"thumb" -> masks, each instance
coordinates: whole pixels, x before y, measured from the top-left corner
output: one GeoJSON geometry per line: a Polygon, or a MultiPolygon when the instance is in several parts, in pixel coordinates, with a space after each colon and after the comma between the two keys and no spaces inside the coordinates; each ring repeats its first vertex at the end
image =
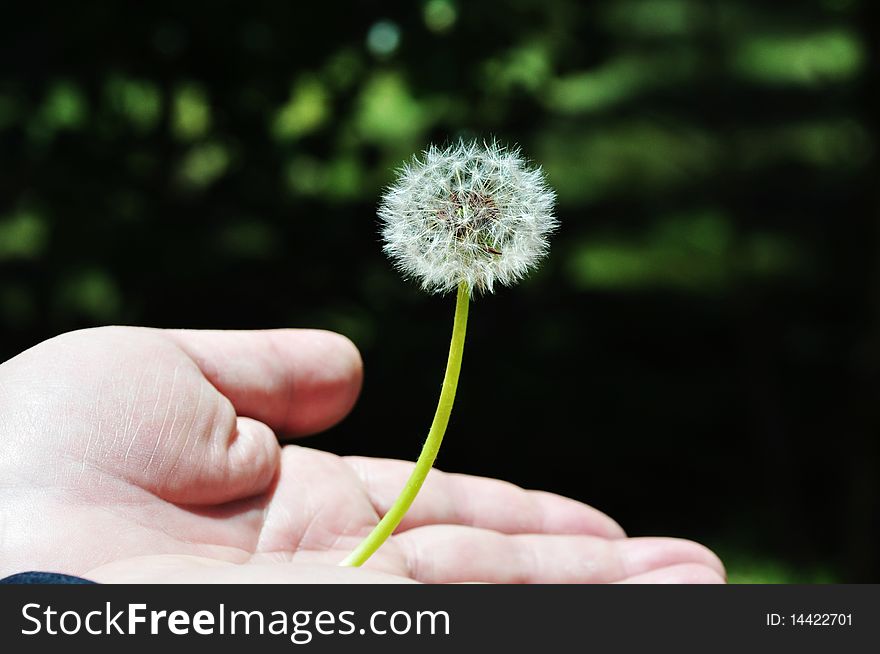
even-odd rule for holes
{"type": "MultiPolygon", "coordinates": [[[[209,394],[220,392],[213,415],[202,455],[166,444],[164,449],[175,451],[188,462],[182,466],[179,460],[170,466],[170,474],[159,474],[162,484],[156,491],[168,501],[192,504],[213,504],[252,496],[263,492],[274,483],[280,451],[273,428],[294,435],[313,433],[328,428],[344,417],[353,405],[361,387],[362,371],[360,355],[350,340],[335,333],[313,330],[283,330],[240,332],[174,330],[164,333],[193,362],[203,378],[200,383],[213,386],[209,394]]],[[[175,457],[161,456],[159,464],[173,462],[175,457]]]]}
{"type": "Polygon", "coordinates": [[[360,391],[362,380],[362,361],[357,348],[346,337],[328,331],[283,329],[258,331],[209,331],[175,330],[165,332],[198,366],[206,378],[232,402],[237,414],[264,422],[283,435],[297,436],[319,432],[337,423],[351,410],[360,391]]]}

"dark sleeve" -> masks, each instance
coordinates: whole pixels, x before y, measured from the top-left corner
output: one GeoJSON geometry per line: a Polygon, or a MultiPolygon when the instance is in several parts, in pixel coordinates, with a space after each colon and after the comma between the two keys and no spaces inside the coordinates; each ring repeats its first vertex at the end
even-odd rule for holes
{"type": "Polygon", "coordinates": [[[0,584],[94,584],[94,582],[78,577],[56,573],[28,571],[28,572],[18,573],[0,580],[0,584]]]}

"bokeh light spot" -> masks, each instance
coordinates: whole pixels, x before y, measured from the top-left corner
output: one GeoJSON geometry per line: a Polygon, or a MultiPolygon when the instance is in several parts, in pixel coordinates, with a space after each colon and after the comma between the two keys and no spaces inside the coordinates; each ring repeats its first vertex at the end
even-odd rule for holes
{"type": "Polygon", "coordinates": [[[208,186],[222,176],[228,168],[231,158],[228,149],[220,143],[208,143],[191,148],[180,164],[180,177],[185,186],[200,188],[208,186]]]}
{"type": "Polygon", "coordinates": [[[370,141],[396,143],[410,141],[423,131],[429,122],[426,107],[413,97],[407,85],[400,75],[393,73],[387,73],[376,76],[367,83],[362,92],[357,119],[359,128],[364,137],[370,141]]]}
{"type": "Polygon", "coordinates": [[[134,128],[140,131],[149,131],[155,127],[159,119],[162,106],[161,94],[155,83],[143,80],[138,80],[120,76],[112,76],[106,83],[105,90],[111,108],[130,122],[134,128]]]}
{"type": "Polygon", "coordinates": [[[211,108],[206,95],[200,86],[189,84],[179,88],[175,94],[173,102],[172,129],[176,137],[182,140],[193,140],[204,136],[211,127],[211,108]]]}
{"type": "Polygon", "coordinates": [[[389,20],[381,20],[372,25],[367,35],[367,47],[370,52],[376,56],[381,57],[385,57],[389,56],[395,52],[399,45],[401,36],[400,29],[397,24],[389,20]]]}
{"type": "Polygon", "coordinates": [[[118,318],[123,304],[122,295],[112,277],[105,271],[98,269],[88,269],[74,273],[62,282],[57,290],[55,299],[57,308],[62,314],[86,318],[92,323],[106,323],[118,318]]]}
{"type": "Polygon", "coordinates": [[[40,118],[45,126],[51,129],[72,129],[81,127],[86,118],[87,112],[86,100],[82,92],[72,83],[65,81],[59,81],[52,86],[47,94],[40,113],[40,118]]]}
{"type": "Polygon", "coordinates": [[[25,210],[20,210],[0,220],[0,261],[12,259],[31,259],[36,258],[44,252],[47,243],[49,231],[44,219],[36,212],[25,210]]]}
{"type": "Polygon", "coordinates": [[[449,0],[428,0],[424,7],[424,20],[427,27],[432,31],[438,33],[444,33],[449,31],[454,25],[457,19],[457,10],[454,4],[449,0]]]}
{"type": "Polygon", "coordinates": [[[273,132],[276,138],[283,140],[292,140],[314,131],[322,125],[329,116],[329,96],[324,86],[319,80],[312,78],[307,78],[300,81],[291,92],[290,98],[287,103],[278,110],[273,125],[273,132]]]}

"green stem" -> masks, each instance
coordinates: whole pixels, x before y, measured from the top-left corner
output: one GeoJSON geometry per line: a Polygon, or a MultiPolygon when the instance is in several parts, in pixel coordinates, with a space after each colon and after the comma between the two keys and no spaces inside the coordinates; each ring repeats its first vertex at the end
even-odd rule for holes
{"type": "Polygon", "coordinates": [[[436,458],[448,424],[455,397],[463,355],[470,296],[469,288],[465,283],[461,283],[458,288],[455,316],[447,366],[435,415],[427,437],[414,469],[400,494],[390,509],[373,530],[360,544],[357,548],[339,564],[343,566],[359,566],[366,562],[393,533],[410,507],[429,473],[436,458]]]}

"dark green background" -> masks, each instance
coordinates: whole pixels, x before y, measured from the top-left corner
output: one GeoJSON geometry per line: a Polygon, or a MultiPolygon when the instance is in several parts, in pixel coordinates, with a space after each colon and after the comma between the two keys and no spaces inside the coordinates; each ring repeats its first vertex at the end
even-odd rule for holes
{"type": "Polygon", "coordinates": [[[381,253],[374,210],[380,193],[401,161],[430,143],[480,135],[520,144],[558,190],[561,227],[543,269],[521,285],[475,302],[458,403],[438,467],[498,477],[571,495],[611,513],[633,534],[679,535],[704,540],[726,559],[733,581],[878,581],[880,289],[877,172],[878,15],[868,1],[751,2],[744,0],[514,0],[503,2],[430,2],[8,3],[0,21],[0,350],[3,359],[62,330],[109,323],[202,328],[324,327],[348,334],[363,351],[367,378],[361,401],[348,421],[310,443],[333,451],[413,459],[436,402],[451,324],[453,299],[426,296],[397,276],[381,253]]]}

